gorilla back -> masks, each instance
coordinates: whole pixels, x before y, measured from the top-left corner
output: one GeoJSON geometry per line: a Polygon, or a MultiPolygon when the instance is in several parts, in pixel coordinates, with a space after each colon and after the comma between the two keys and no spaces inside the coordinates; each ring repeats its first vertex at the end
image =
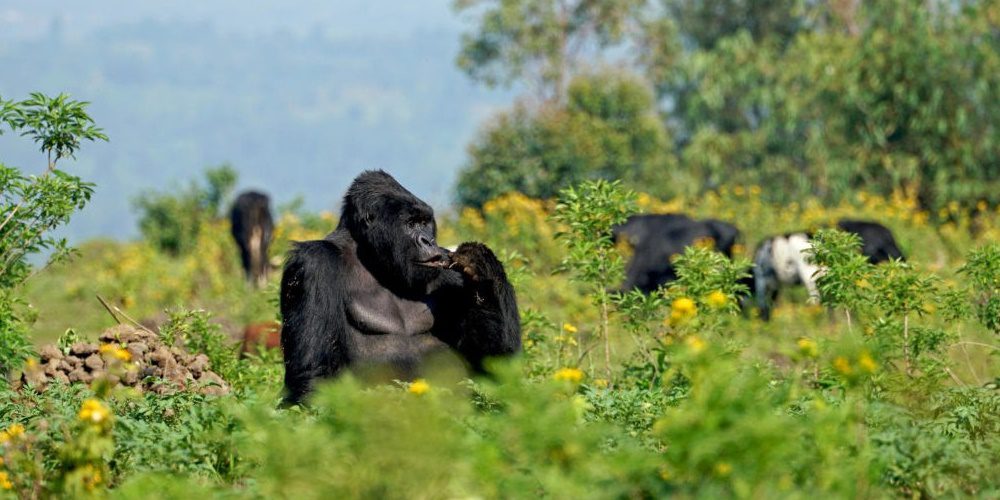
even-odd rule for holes
{"type": "Polygon", "coordinates": [[[436,226],[431,208],[382,171],[369,171],[357,176],[345,196],[339,225],[326,239],[298,243],[287,259],[281,283],[282,340],[285,368],[286,402],[297,403],[309,392],[317,379],[332,377],[346,368],[373,366],[389,369],[397,378],[412,378],[430,353],[450,350],[459,354],[478,370],[485,357],[514,354],[521,349],[520,328],[514,291],[494,254],[482,244],[464,243],[453,254],[436,245],[436,226]]]}

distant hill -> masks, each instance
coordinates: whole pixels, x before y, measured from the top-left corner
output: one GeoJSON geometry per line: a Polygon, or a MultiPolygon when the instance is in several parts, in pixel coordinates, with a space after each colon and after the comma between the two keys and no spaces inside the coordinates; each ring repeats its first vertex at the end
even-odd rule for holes
{"type": "MultiPolygon", "coordinates": [[[[186,11],[162,3],[139,8],[128,2],[99,1],[65,14],[45,1],[18,6],[20,18],[8,7],[0,7],[0,22],[17,27],[0,38],[0,96],[20,99],[30,91],[69,92],[74,98],[91,101],[90,112],[112,139],[109,144],[85,145],[77,160],[65,168],[99,184],[93,203],[74,219],[66,233],[74,240],[95,236],[127,237],[136,234],[130,200],[145,189],[178,185],[199,174],[204,167],[229,160],[241,173],[241,186],[268,190],[280,201],[302,194],[311,209],[334,208],[351,178],[365,168],[384,168],[397,175],[402,183],[437,206],[448,205],[455,172],[464,160],[464,148],[481,122],[510,100],[510,94],[478,88],[454,67],[460,27],[443,2],[420,3],[427,8],[415,9],[416,2],[300,2],[280,5],[313,5],[289,13],[233,7],[247,2],[223,2],[186,11]],[[383,27],[377,10],[387,13],[393,3],[402,6],[398,16],[387,16],[383,27]],[[100,20],[83,12],[115,12],[100,20]],[[379,4],[374,15],[362,7],[379,4]],[[49,12],[49,22],[42,27],[45,12],[49,12]]],[[[42,169],[42,160],[27,140],[0,135],[0,159],[10,165],[42,169]]]]}

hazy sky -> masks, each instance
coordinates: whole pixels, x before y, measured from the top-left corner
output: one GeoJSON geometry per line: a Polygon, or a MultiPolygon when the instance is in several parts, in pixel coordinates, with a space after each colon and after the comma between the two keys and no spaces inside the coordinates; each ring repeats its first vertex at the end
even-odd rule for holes
{"type": "MultiPolygon", "coordinates": [[[[468,25],[451,12],[451,0],[246,1],[222,0],[187,2],[0,0],[0,97],[23,98],[29,91],[67,92],[77,99],[91,101],[90,112],[111,138],[110,144],[85,144],[76,161],[63,168],[97,184],[96,196],[83,213],[76,215],[65,233],[75,240],[96,236],[130,237],[137,234],[131,200],[144,191],[180,186],[209,166],[230,161],[241,173],[241,188],[265,189],[278,203],[302,195],[309,209],[335,209],[351,178],[365,168],[384,168],[397,176],[404,185],[439,208],[449,205],[455,174],[466,159],[465,149],[479,127],[512,100],[510,91],[486,89],[470,80],[454,66],[460,35],[468,25]]],[[[8,134],[0,136],[0,161],[34,172],[43,165],[32,143],[8,134]]]]}
{"type": "Polygon", "coordinates": [[[183,1],[100,0],[83,2],[70,0],[1,0],[0,5],[0,38],[45,35],[54,20],[59,20],[68,34],[79,35],[105,27],[148,20],[198,22],[205,21],[226,32],[263,33],[286,30],[303,34],[319,29],[333,36],[353,37],[362,36],[385,36],[435,29],[458,30],[461,22],[450,11],[451,0],[293,0],[281,1],[235,0],[183,1]]]}

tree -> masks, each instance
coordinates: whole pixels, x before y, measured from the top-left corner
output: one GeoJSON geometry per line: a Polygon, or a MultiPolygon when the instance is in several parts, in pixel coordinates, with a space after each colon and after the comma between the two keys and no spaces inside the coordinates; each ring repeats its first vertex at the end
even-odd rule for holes
{"type": "Polygon", "coordinates": [[[72,253],[66,241],[52,236],[52,231],[68,222],[72,214],[82,209],[91,198],[94,186],[59,169],[59,160],[73,157],[83,141],[108,140],[85,111],[88,103],[72,100],[64,94],[53,97],[34,92],[24,101],[10,101],[0,98],[0,134],[4,125],[10,130],[32,139],[48,159],[42,175],[25,175],[17,168],[0,164],[0,374],[20,363],[31,349],[25,330],[27,321],[23,302],[18,293],[20,287],[35,271],[29,257],[50,251],[49,263],[64,259],[72,253]]]}
{"type": "Polygon", "coordinates": [[[463,34],[457,63],[469,76],[490,86],[508,86],[516,82],[527,83],[542,101],[562,102],[566,85],[579,71],[582,56],[596,56],[600,49],[622,43],[629,26],[635,19],[646,0],[455,0],[454,9],[459,14],[470,13],[478,18],[474,32],[463,34]]]}
{"type": "Polygon", "coordinates": [[[794,32],[781,28],[769,35],[748,28],[687,44],[692,23],[680,30],[682,16],[648,24],[655,34],[676,37],[674,42],[659,41],[643,62],[661,100],[672,105],[668,115],[673,134],[680,139],[682,167],[710,187],[725,181],[770,186],[766,194],[780,202],[814,194],[832,203],[862,187],[885,195],[900,190],[917,194],[923,208],[934,209],[953,199],[972,205],[981,200],[1000,203],[1000,193],[990,181],[1000,177],[997,148],[1000,115],[990,103],[996,101],[1000,87],[997,18],[992,2],[972,3],[958,10],[942,3],[933,7],[905,0],[893,0],[860,5],[847,1],[814,4],[805,10],[794,32]]]}
{"type": "Polygon", "coordinates": [[[217,167],[205,169],[205,185],[194,181],[185,189],[172,189],[165,192],[146,192],[132,201],[139,214],[139,226],[143,237],[154,246],[172,255],[183,255],[193,250],[200,230],[205,222],[222,216],[222,210],[235,186],[238,176],[235,170],[227,163],[217,167]]]}
{"type": "Polygon", "coordinates": [[[457,187],[458,203],[478,207],[490,199],[506,192],[519,191],[531,197],[552,198],[563,188],[588,179],[620,179],[630,186],[660,193],[670,193],[689,184],[678,178],[673,159],[669,154],[669,140],[664,127],[656,113],[651,91],[633,77],[617,73],[605,72],[577,77],[569,86],[565,105],[550,104],[534,111],[522,106],[501,115],[494,124],[484,129],[470,148],[471,162],[460,173],[457,187]]]}

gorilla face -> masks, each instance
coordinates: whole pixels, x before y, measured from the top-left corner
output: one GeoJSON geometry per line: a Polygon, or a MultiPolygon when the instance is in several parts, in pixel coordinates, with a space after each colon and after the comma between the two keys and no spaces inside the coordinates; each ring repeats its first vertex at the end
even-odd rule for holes
{"type": "Polygon", "coordinates": [[[438,277],[442,269],[450,264],[448,252],[436,244],[436,225],[431,207],[404,188],[388,174],[382,171],[370,171],[362,174],[355,180],[345,197],[342,213],[341,224],[345,225],[365,258],[365,266],[382,279],[398,283],[409,290],[418,290],[438,277]]]}

